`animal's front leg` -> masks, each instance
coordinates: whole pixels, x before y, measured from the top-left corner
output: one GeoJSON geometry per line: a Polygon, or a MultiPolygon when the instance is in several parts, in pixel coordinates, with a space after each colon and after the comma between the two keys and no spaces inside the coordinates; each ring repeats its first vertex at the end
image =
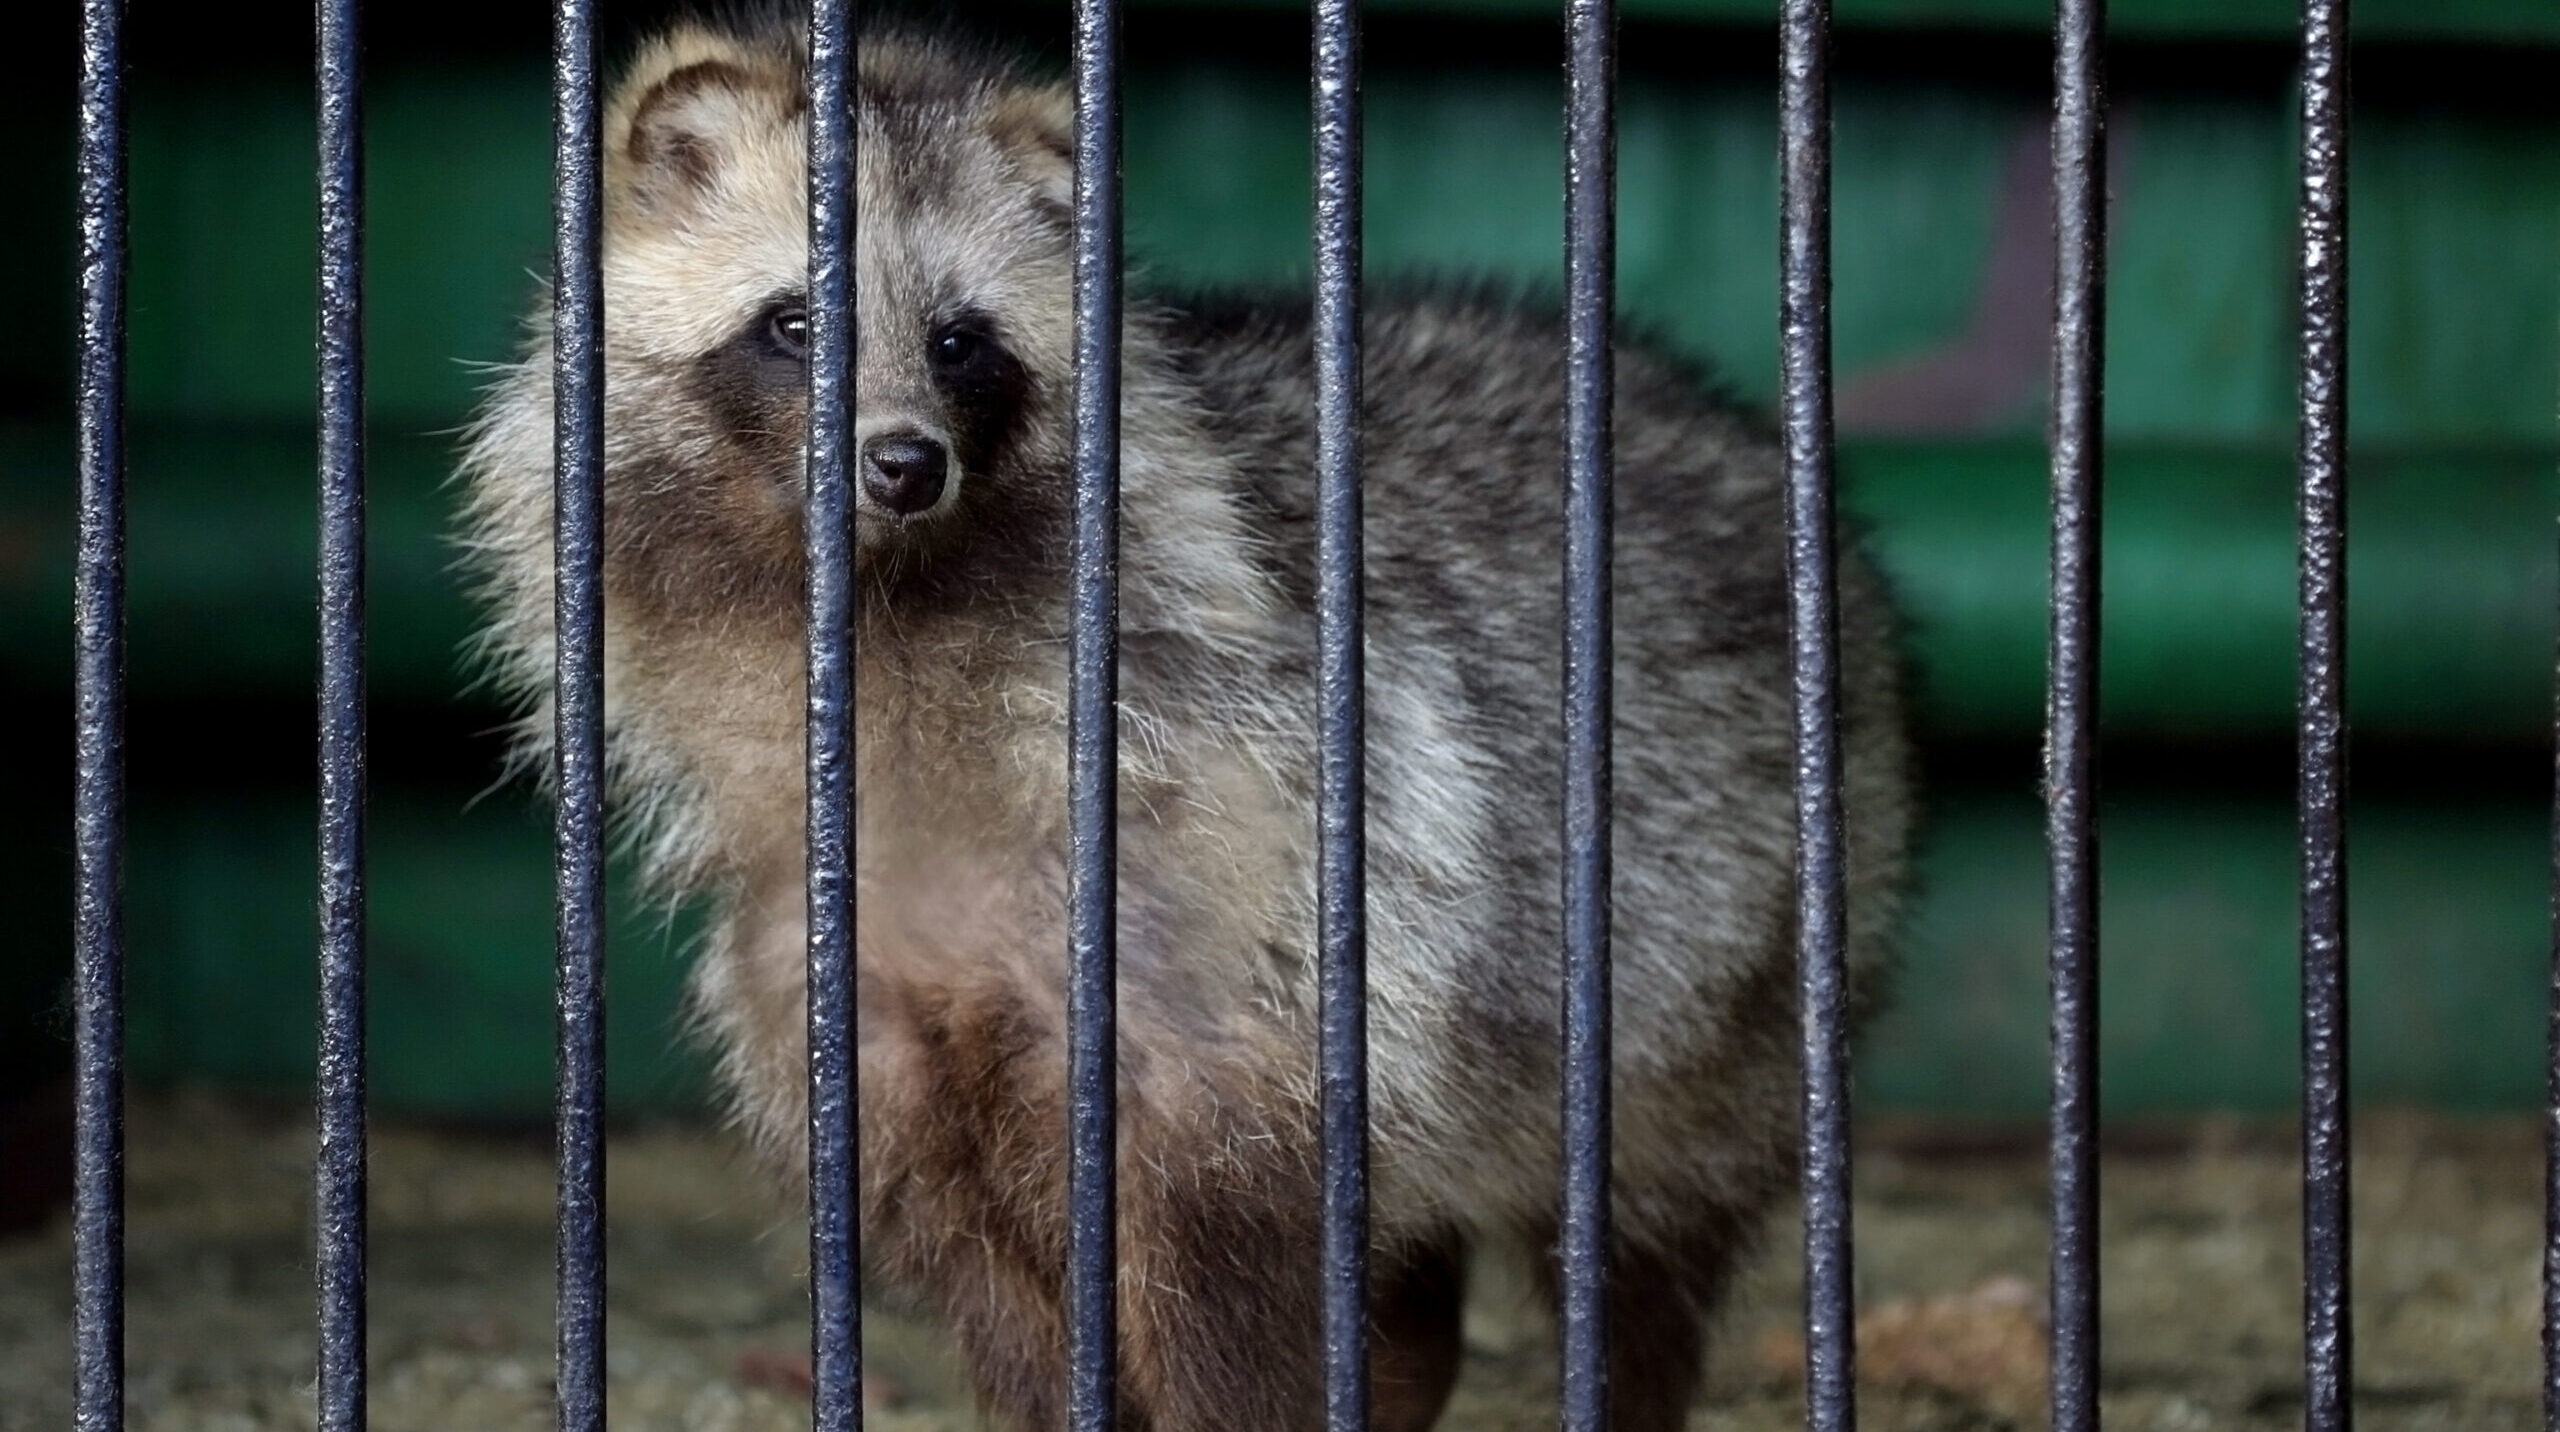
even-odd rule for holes
{"type": "MultiPolygon", "coordinates": [[[[1152,1432],[1290,1432],[1319,1425],[1318,1213],[1311,1144],[1296,1102],[1236,1079],[1218,1083],[1216,1060],[1156,1060],[1154,1069],[1180,1072],[1179,1088],[1148,1077],[1145,1060],[1124,1061],[1119,1103],[1116,1245],[1120,1426],[1152,1432]]],[[[1066,1420],[1067,1125],[1062,1046],[1046,1033],[988,1006],[928,1018],[903,1076],[866,1087],[866,1231],[884,1274],[926,1296],[950,1328],[988,1409],[1029,1432],[1056,1432],[1066,1420]]]]}
{"type": "Polygon", "coordinates": [[[1308,1121],[1266,1092],[1232,1087],[1174,1109],[1123,1097],[1119,1221],[1119,1297],[1124,1420],[1157,1432],[1285,1432],[1321,1425],[1320,1215],[1308,1121]]]}
{"type": "Polygon", "coordinates": [[[995,979],[935,983],[884,977],[871,982],[865,1007],[862,1118],[863,1229],[866,1260],[880,1277],[928,1302],[949,1329],[987,1409],[1026,1432],[1059,1432],[1066,1426],[1066,1330],[1061,1306],[1067,1253],[1065,1052],[1061,1032],[1044,1002],[1018,985],[995,979]]]}

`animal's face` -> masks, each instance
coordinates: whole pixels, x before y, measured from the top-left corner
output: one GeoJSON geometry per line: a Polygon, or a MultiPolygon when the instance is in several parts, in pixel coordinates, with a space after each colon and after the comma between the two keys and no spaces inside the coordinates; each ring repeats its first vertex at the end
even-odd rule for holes
{"type": "MultiPolygon", "coordinates": [[[[614,98],[607,121],[605,278],[610,449],[609,545],[645,593],[720,603],[798,597],[808,360],[806,98],[801,56],[781,38],[757,46],[728,35],[681,31],[648,52],[614,98]]],[[[1069,104],[1061,91],[998,80],[927,45],[875,39],[862,46],[857,101],[854,434],[858,559],[877,576],[930,565],[935,554],[1020,532],[1062,500],[1024,476],[1061,467],[1069,329],[1069,104]]]]}

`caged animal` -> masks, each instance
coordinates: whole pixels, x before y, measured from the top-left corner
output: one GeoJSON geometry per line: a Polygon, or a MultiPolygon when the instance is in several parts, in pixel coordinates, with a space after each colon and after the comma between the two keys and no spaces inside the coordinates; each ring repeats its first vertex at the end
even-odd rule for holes
{"type": "MultiPolygon", "coordinates": [[[[868,1272],[946,1320],[991,1411],[1032,1430],[1063,1426],[1065,761],[1070,495],[1070,96],[948,38],[872,30],[858,44],[856,783],[860,1221],[868,1272]]],[[[1173,1432],[1319,1425],[1311,344],[1304,308],[1224,300],[1128,309],[1124,387],[1119,942],[1120,1380],[1124,1425],[1173,1432]]],[[[1373,303],[1365,325],[1374,1387],[1381,1429],[1429,1427],[1455,1377],[1467,1260],[1511,1255],[1549,1292],[1558,1207],[1561,332],[1552,317],[1486,299],[1418,297],[1373,303]]],[[[784,1174],[805,1169],[804,790],[805,53],[788,23],[683,26],[645,46],[608,102],[606,127],[606,688],[614,776],[661,887],[717,906],[693,992],[739,1118],[784,1174]]],[[[1617,392],[1614,1367],[1617,1426],[1675,1429],[1700,1378],[1702,1322],[1794,1168],[1798,1113],[1780,464],[1769,439],[1668,361],[1629,347],[1617,392]]],[[[467,445],[468,517],[498,667],[525,697],[524,755],[538,762],[549,734],[551,374],[537,314],[532,354],[498,381],[467,445]]],[[[1866,1003],[1903,872],[1911,799],[1885,601],[1853,553],[1841,600],[1852,956],[1866,1003]]]]}

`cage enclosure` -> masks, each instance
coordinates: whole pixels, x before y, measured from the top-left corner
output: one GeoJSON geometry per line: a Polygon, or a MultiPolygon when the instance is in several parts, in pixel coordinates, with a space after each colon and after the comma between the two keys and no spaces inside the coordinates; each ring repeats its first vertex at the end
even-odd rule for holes
{"type": "MultiPolygon", "coordinates": [[[[2540,1405],[2540,1152],[2551,998],[2551,728],[2560,505],[2560,13],[2532,0],[2363,0],[2354,13],[2346,711],[2355,737],[2349,906],[2360,1363],[2355,1390],[2371,1426],[2519,1425],[2540,1405]]],[[[2277,1426],[2302,1418],[2300,1229],[2289,1121],[2300,1105],[2303,1015],[2295,759],[2302,132],[2298,16],[2289,4],[2119,0],[2108,17],[2099,1079],[2106,1137],[2102,1391],[2128,1426],[2277,1426]]],[[[313,494],[317,254],[311,35],[300,18],[140,15],[126,23],[130,267],[124,396],[128,575],[124,1029],[132,1096],[129,1398],[150,1426],[303,1425],[311,1419],[307,1124],[318,1013],[313,958],[313,494]]],[[[2044,1142],[2051,939],[2044,818],[2054,293],[2053,16],[2024,0],[1871,0],[1837,5],[1832,61],[1831,372],[1841,506],[1891,580],[1907,623],[1928,817],[1888,1010],[1858,1046],[1860,1322],[1869,1417],[1887,1426],[2026,1425],[2045,1418],[2044,1142]]],[[[550,1147],[524,1139],[555,1093],[549,812],[526,782],[501,781],[505,713],[467,653],[446,481],[482,373],[517,349],[516,318],[548,269],[553,121],[547,16],[483,5],[364,16],[363,232],[369,1101],[375,1116],[374,1416],[386,1427],[549,1417],[550,1147]]],[[[0,230],[0,655],[24,732],[0,866],[23,914],[0,952],[0,1428],[69,1420],[76,50],[66,16],[1,63],[26,198],[0,230]]],[[[806,1344],[803,1295],[778,1213],[741,1186],[707,1122],[704,1059],[679,1010],[694,913],[642,903],[610,875],[611,1018],[603,1047],[616,1139],[615,1417],[633,1426],[788,1426],[806,1344]]],[[[1631,0],[1621,16],[1615,155],[1615,307],[1775,419],[1781,376],[1778,37],[1770,5],[1631,0]]],[[[1364,267],[1564,292],[1564,33],[1549,8],[1403,0],[1364,14],[1364,267]]],[[[1131,3],[1122,21],[1122,142],[1132,291],[1313,282],[1307,17],[1281,4],[1131,3]]],[[[1804,1393],[1791,1237],[1724,1323],[1710,1394],[1734,1425],[1795,1425],[1804,1393]]],[[[1529,1426],[1550,1355],[1495,1298],[1470,1323],[1468,1388],[1452,1425],[1529,1426]]],[[[928,1338],[891,1316],[872,1327],[875,1415],[883,1426],[958,1416],[928,1338]]],[[[961,20],[1063,72],[1071,44],[1064,10],[1004,0],[961,20]]],[[[606,68],[662,16],[644,6],[606,15],[606,68]]]]}

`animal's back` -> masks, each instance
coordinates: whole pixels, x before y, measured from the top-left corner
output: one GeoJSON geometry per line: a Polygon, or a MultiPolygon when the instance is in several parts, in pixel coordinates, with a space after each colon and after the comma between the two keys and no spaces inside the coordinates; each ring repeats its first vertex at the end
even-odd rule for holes
{"type": "MultiPolygon", "coordinates": [[[[1380,1146],[1386,1181],[1412,1176],[1423,1204],[1483,1203],[1546,1208],[1553,1198],[1559,1002],[1564,334],[1552,317],[1489,299],[1425,296],[1375,301],[1366,316],[1363,413],[1372,977],[1388,1032],[1374,1043],[1391,1113],[1434,1126],[1380,1146]],[[1397,1008],[1447,1011],[1441,1029],[1395,1029],[1397,1008]],[[1412,1053],[1396,1047],[1398,1032],[1428,1040],[1412,1053]]],[[[1791,1167],[1794,1111],[1793,815],[1781,468],[1774,442],[1680,368],[1630,346],[1615,365],[1613,947],[1623,1217],[1678,1219],[1703,1185],[1755,1206],[1791,1167]]],[[[1304,306],[1209,303],[1174,319],[1171,334],[1305,632],[1313,623],[1313,396],[1310,333],[1304,306]]],[[[1911,818],[1896,669],[1881,592],[1853,549],[1843,565],[1843,653],[1855,960],[1872,983],[1911,818]]]]}

